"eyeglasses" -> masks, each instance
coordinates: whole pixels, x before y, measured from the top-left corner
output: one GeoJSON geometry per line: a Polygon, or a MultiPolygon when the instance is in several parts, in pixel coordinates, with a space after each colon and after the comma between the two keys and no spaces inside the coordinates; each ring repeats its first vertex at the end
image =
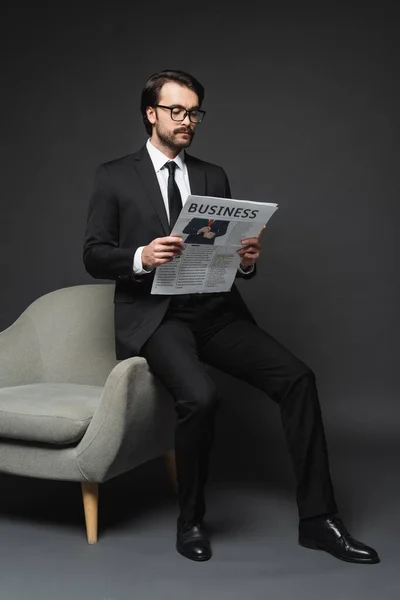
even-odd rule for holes
{"type": "Polygon", "coordinates": [[[206,111],[201,110],[196,108],[188,110],[182,107],[178,106],[166,106],[157,104],[153,106],[165,109],[170,110],[170,115],[172,120],[175,121],[180,122],[184,121],[187,115],[189,116],[189,120],[193,123],[200,123],[204,118],[206,111]]]}

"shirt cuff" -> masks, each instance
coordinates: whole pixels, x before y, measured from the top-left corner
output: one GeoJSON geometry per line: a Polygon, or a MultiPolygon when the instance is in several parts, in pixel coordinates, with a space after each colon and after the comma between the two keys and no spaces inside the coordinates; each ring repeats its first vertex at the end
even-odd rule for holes
{"type": "Polygon", "coordinates": [[[247,275],[253,272],[254,270],[254,265],[252,265],[248,267],[247,270],[243,270],[239,265],[238,267],[238,271],[242,274],[247,275]]]}
{"type": "Polygon", "coordinates": [[[133,271],[134,275],[143,275],[151,272],[153,269],[148,270],[144,270],[141,257],[144,246],[140,246],[142,247],[138,247],[134,255],[133,266],[133,271]]]}

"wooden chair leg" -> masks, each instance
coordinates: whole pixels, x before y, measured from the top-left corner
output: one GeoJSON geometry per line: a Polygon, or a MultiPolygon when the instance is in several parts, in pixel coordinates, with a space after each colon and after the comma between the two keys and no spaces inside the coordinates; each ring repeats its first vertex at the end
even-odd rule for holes
{"type": "Polygon", "coordinates": [[[98,531],[98,484],[90,482],[81,482],[85,519],[88,544],[93,544],[97,543],[98,531]]]}
{"type": "Polygon", "coordinates": [[[168,474],[171,481],[174,493],[178,493],[178,487],[176,467],[175,458],[175,450],[169,450],[164,456],[165,461],[168,474]]]}

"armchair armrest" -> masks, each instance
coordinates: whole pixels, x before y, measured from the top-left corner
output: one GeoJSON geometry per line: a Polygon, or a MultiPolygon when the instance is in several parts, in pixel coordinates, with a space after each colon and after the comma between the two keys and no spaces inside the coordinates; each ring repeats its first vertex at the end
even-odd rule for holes
{"type": "Polygon", "coordinates": [[[101,483],[146,461],[161,455],[174,446],[175,415],[172,398],[150,372],[147,362],[143,357],[133,357],[120,362],[111,372],[106,382],[100,403],[86,432],[76,449],[77,462],[82,474],[87,480],[101,483]]]}
{"type": "Polygon", "coordinates": [[[39,383],[43,381],[43,365],[40,350],[39,340],[36,329],[31,319],[25,312],[9,327],[0,333],[0,387],[8,387],[33,383],[39,383]]]}

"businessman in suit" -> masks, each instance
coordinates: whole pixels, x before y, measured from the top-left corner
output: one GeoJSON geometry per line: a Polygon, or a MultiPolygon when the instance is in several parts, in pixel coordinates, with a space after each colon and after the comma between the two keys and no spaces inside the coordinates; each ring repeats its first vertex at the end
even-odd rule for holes
{"type": "Polygon", "coordinates": [[[198,218],[193,218],[184,228],[182,233],[189,234],[184,241],[186,243],[213,245],[216,237],[219,237],[225,235],[230,221],[198,218]]]}
{"type": "MultiPolygon", "coordinates": [[[[138,152],[101,165],[96,172],[93,192],[90,199],[84,248],[84,265],[92,277],[114,280],[116,356],[119,360],[135,355],[145,356],[151,370],[171,393],[177,416],[175,443],[179,507],[176,548],[183,556],[196,561],[208,560],[212,553],[204,517],[206,511],[205,494],[209,456],[213,441],[215,414],[218,403],[217,390],[205,367],[207,363],[245,380],[266,393],[278,405],[297,483],[296,495],[299,517],[299,543],[306,547],[322,549],[343,560],[360,563],[375,563],[380,561],[375,550],[352,537],[338,514],[329,468],[327,447],[314,374],[309,367],[258,326],[235,286],[227,293],[185,294],[174,296],[150,294],[154,272],[160,265],[168,263],[183,250],[182,237],[169,235],[188,194],[231,197],[227,176],[221,167],[195,158],[186,152],[205,113],[201,108],[205,90],[194,77],[181,71],[163,71],[150,77],[142,91],[141,110],[149,140],[138,152]]],[[[256,264],[262,248],[259,237],[243,240],[237,278],[252,279],[256,274],[256,264]]]]}

